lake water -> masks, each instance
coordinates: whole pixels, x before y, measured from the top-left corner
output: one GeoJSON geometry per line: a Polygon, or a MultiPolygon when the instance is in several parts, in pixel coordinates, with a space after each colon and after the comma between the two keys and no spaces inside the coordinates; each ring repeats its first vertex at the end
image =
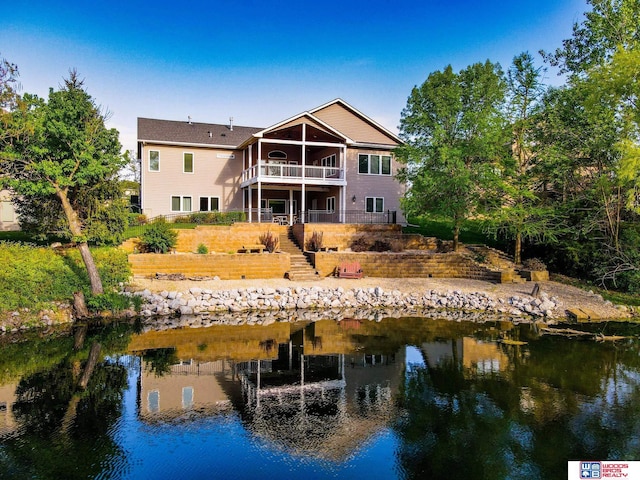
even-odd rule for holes
{"type": "Polygon", "coordinates": [[[294,323],[278,322],[265,326],[224,326],[158,331],[122,324],[0,338],[0,478],[33,479],[284,479],[397,479],[566,479],[568,460],[640,460],[640,326],[614,323],[588,326],[592,331],[631,337],[614,343],[541,334],[535,325],[493,321],[481,323],[414,318],[386,318],[379,322],[353,319],[294,323]],[[85,391],[74,388],[84,373],[89,352],[101,347],[85,391]]]}

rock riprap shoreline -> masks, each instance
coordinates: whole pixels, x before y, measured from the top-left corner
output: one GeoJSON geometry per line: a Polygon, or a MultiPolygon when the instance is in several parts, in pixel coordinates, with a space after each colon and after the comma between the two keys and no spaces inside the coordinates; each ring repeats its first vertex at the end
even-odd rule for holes
{"type": "Polygon", "coordinates": [[[385,290],[381,287],[361,288],[329,288],[317,286],[295,286],[291,287],[253,287],[218,290],[196,287],[192,287],[185,291],[163,291],[154,293],[148,289],[128,293],[143,297],[141,315],[145,317],[168,316],[204,316],[239,313],[318,310],[322,311],[359,310],[369,311],[390,310],[407,314],[420,314],[431,311],[450,311],[502,315],[524,319],[540,318],[551,320],[565,317],[565,312],[558,308],[559,300],[541,291],[539,297],[511,296],[507,298],[496,298],[484,292],[464,292],[460,290],[449,290],[441,291],[429,289],[422,292],[405,293],[398,290],[385,290]]]}

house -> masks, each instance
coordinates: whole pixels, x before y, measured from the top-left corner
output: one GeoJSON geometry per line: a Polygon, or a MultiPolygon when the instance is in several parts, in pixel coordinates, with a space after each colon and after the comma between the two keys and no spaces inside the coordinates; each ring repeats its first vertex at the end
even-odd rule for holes
{"type": "Polygon", "coordinates": [[[11,192],[7,190],[0,190],[0,231],[19,230],[18,217],[13,202],[12,204],[11,192]]]}
{"type": "Polygon", "coordinates": [[[226,125],[138,118],[138,157],[141,161],[141,209],[149,217],[203,211],[244,211],[249,222],[278,222],[283,224],[319,222],[348,223],[403,223],[399,200],[406,189],[394,178],[398,167],[392,152],[402,142],[399,137],[339,98],[330,102],[265,128],[237,126],[231,122],[226,125]]]}

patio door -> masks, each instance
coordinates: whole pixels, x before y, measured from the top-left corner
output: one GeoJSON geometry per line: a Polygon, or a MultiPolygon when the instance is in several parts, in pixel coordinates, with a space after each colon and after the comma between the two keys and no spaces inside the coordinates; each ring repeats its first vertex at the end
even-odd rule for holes
{"type": "Polygon", "coordinates": [[[271,210],[274,215],[283,215],[288,214],[287,204],[287,200],[281,199],[268,199],[268,206],[271,210]]]}

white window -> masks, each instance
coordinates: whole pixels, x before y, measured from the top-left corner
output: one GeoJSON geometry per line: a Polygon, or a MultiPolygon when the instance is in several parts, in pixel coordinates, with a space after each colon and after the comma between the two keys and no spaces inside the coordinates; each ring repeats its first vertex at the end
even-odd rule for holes
{"type": "Polygon", "coordinates": [[[13,222],[16,220],[15,209],[11,201],[0,201],[0,222],[13,222]]]}
{"type": "Polygon", "coordinates": [[[333,196],[331,197],[327,197],[326,200],[326,210],[331,212],[335,212],[336,198],[337,197],[333,196]]]}
{"type": "Polygon", "coordinates": [[[327,167],[336,167],[336,156],[337,155],[333,154],[332,155],[325,157],[321,159],[322,166],[327,167]]]}
{"type": "Polygon", "coordinates": [[[366,197],[365,200],[366,212],[384,212],[384,198],[380,197],[366,197]]]}
{"type": "Polygon", "coordinates": [[[189,409],[193,408],[194,400],[194,391],[193,387],[183,387],[182,390],[182,405],[183,409],[189,409]]]}
{"type": "Polygon", "coordinates": [[[160,171],[160,152],[155,150],[150,150],[149,153],[149,171],[160,171]]]}
{"type": "Polygon", "coordinates": [[[287,153],[279,150],[275,150],[268,153],[268,158],[271,159],[286,159],[287,157],[287,153]]]}
{"type": "Polygon", "coordinates": [[[199,197],[199,203],[200,211],[219,211],[219,197],[199,197]]]}
{"type": "Polygon", "coordinates": [[[186,173],[193,173],[194,171],[194,157],[193,153],[184,152],[183,157],[183,172],[186,173]]]}
{"type": "Polygon", "coordinates": [[[192,212],[192,196],[171,196],[171,211],[178,212],[192,212]]]}
{"type": "Polygon", "coordinates": [[[387,175],[391,175],[391,156],[387,155],[369,154],[359,154],[359,161],[358,170],[360,174],[387,175]]]}
{"type": "Polygon", "coordinates": [[[150,413],[155,413],[160,411],[159,398],[159,391],[157,390],[153,390],[148,392],[148,396],[147,400],[148,404],[148,409],[150,413]]]}

